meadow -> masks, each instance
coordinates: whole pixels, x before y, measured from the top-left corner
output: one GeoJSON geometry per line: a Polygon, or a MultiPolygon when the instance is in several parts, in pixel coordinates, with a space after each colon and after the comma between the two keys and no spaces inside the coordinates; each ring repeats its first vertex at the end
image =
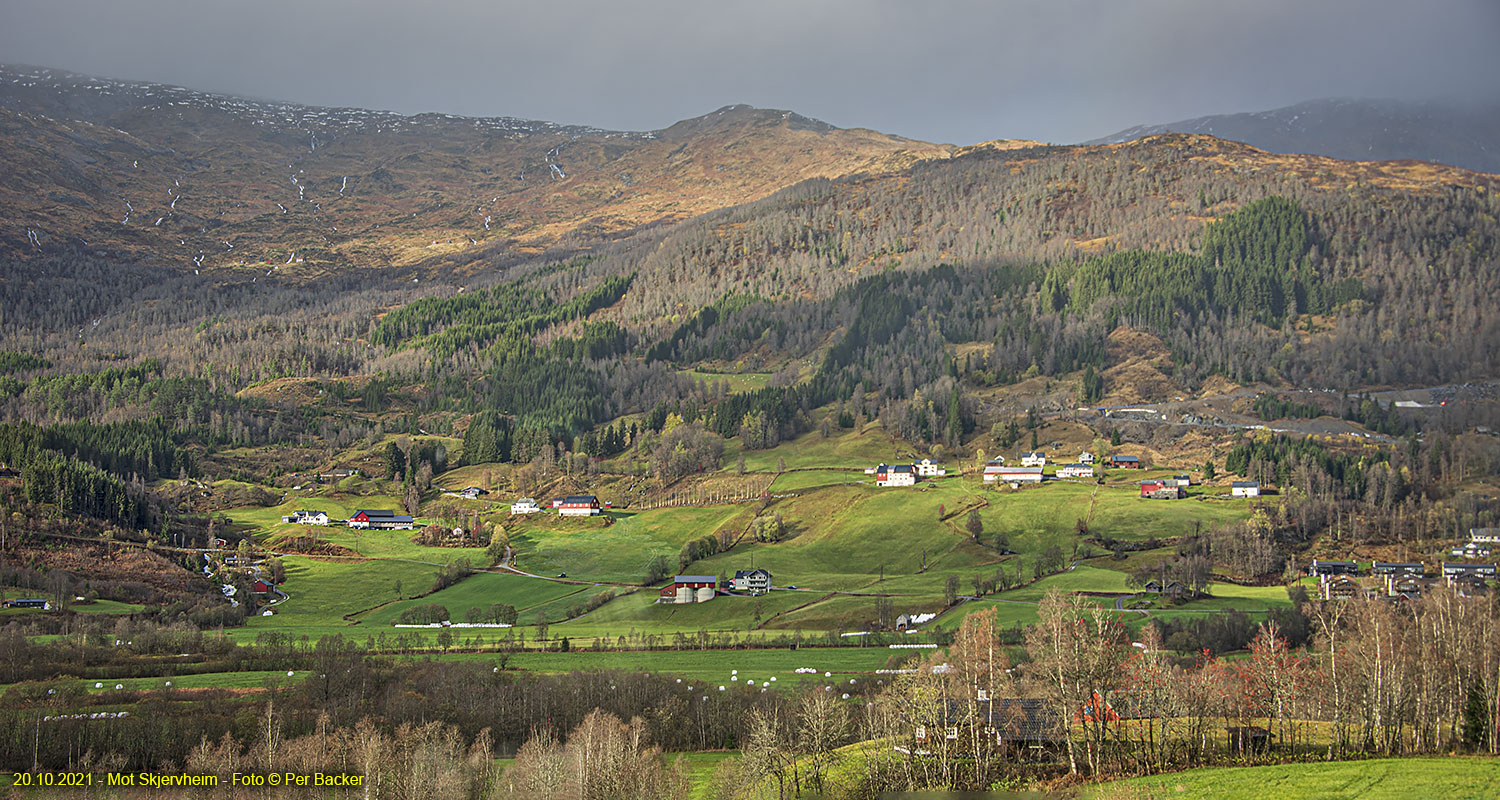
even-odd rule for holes
{"type": "Polygon", "coordinates": [[[1195,769],[1177,773],[1104,783],[1079,792],[1080,800],[1260,800],[1268,798],[1296,797],[1300,800],[1405,800],[1412,797],[1442,798],[1446,800],[1489,800],[1500,794],[1500,760],[1474,757],[1412,758],[1247,767],[1195,769]]]}

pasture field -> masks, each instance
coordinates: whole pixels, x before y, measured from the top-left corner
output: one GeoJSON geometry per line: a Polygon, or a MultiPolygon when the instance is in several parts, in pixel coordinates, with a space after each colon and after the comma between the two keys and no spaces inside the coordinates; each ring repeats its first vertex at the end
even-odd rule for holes
{"type": "MultiPolygon", "coordinates": [[[[834,681],[846,684],[851,677],[859,682],[881,669],[899,668],[909,657],[926,655],[928,651],[871,646],[830,648],[812,647],[797,649],[618,651],[607,652],[575,651],[567,653],[551,652],[526,652],[510,654],[505,660],[506,668],[533,672],[552,673],[614,669],[665,674],[691,681],[702,681],[729,686],[735,684],[733,671],[738,671],[738,683],[753,679],[758,685],[776,678],[770,685],[777,688],[809,682],[821,685],[834,681]],[[816,674],[795,672],[799,668],[817,670],[816,674]],[[831,679],[823,677],[825,672],[832,673],[831,679]]],[[[486,664],[498,664],[498,654],[456,654],[438,657],[445,661],[474,661],[486,664]]]]}
{"type": "MultiPolygon", "coordinates": [[[[851,677],[858,681],[874,678],[877,670],[900,668],[909,658],[925,656],[929,651],[872,646],[862,647],[806,647],[795,650],[787,649],[527,652],[509,653],[434,653],[403,657],[403,661],[430,660],[504,665],[507,670],[554,674],[599,670],[618,670],[660,673],[690,681],[713,682],[714,687],[752,680],[776,689],[790,689],[806,684],[847,683],[851,677]],[[817,673],[797,673],[798,669],[815,669],[817,673]]],[[[296,685],[313,674],[307,670],[262,670],[122,678],[71,679],[87,694],[108,696],[114,693],[177,689],[259,689],[296,685]]]]}
{"type": "Polygon", "coordinates": [[[265,540],[265,545],[274,551],[282,536],[306,533],[329,543],[347,548],[355,554],[370,559],[385,559],[404,560],[431,566],[439,566],[466,558],[473,567],[484,567],[490,562],[484,548],[430,547],[413,543],[412,539],[418,532],[414,530],[363,530],[332,526],[326,527],[290,525],[265,540]],[[283,532],[288,528],[293,529],[288,533],[283,532]]]}
{"type": "Polygon", "coordinates": [[[814,431],[780,443],[776,447],[760,450],[741,450],[741,443],[737,437],[726,442],[723,464],[725,470],[733,470],[739,456],[744,455],[747,471],[776,472],[779,459],[784,461],[787,469],[805,468],[864,469],[882,462],[899,463],[904,458],[909,464],[914,454],[910,445],[891,436],[878,425],[866,424],[863,431],[842,431],[825,438],[820,432],[814,431]]]}
{"type": "Polygon", "coordinates": [[[664,633],[708,631],[747,631],[777,614],[805,603],[808,599],[791,592],[776,592],[757,598],[722,595],[707,603],[685,604],[656,604],[657,590],[647,589],[635,594],[620,598],[576,620],[554,627],[553,631],[560,635],[572,635],[572,631],[592,631],[591,635],[617,635],[632,631],[647,633],[664,633]]]}
{"type": "Polygon", "coordinates": [[[1105,783],[1080,791],[1079,800],[1260,800],[1267,798],[1295,797],[1301,800],[1405,800],[1412,797],[1442,798],[1446,800],[1488,800],[1500,794],[1500,760],[1475,757],[1452,757],[1444,758],[1410,758],[1247,767],[1195,769],[1177,773],[1105,783]]]}
{"type": "Polygon", "coordinates": [[[645,579],[649,562],[658,555],[666,558],[670,569],[676,569],[678,553],[685,542],[728,529],[738,533],[749,520],[752,508],[749,504],[728,504],[708,507],[678,507],[638,511],[611,511],[612,525],[605,526],[600,519],[560,518],[540,514],[519,523],[509,531],[509,540],[516,553],[516,568],[544,576],[566,573],[572,578],[606,582],[637,583],[645,579]]]}
{"type": "Polygon", "coordinates": [[[740,373],[717,373],[691,369],[679,370],[679,374],[697,381],[701,380],[711,384],[716,381],[726,384],[730,392],[743,392],[754,391],[764,388],[768,383],[771,373],[746,372],[740,373]]]}
{"type": "MultiPolygon", "coordinates": [[[[134,604],[102,599],[87,603],[74,603],[69,605],[68,609],[76,613],[87,614],[122,615],[134,613],[144,610],[146,606],[138,604],[134,604]]],[[[49,613],[40,609],[16,608],[2,608],[0,612],[0,616],[35,614],[49,613]]]]}
{"type": "Polygon", "coordinates": [[[725,759],[738,757],[738,751],[706,751],[704,752],[687,752],[665,753],[664,757],[668,764],[679,764],[688,775],[690,786],[686,800],[710,800],[710,780],[716,767],[725,759]]]}
{"type": "Polygon", "coordinates": [[[282,588],[291,598],[276,606],[273,617],[253,617],[247,620],[247,630],[281,629],[323,625],[348,626],[344,617],[427,590],[432,585],[435,571],[433,565],[392,559],[358,561],[350,560],[320,560],[298,556],[283,557],[287,578],[282,588]]]}
{"type": "MultiPolygon", "coordinates": [[[[854,631],[865,629],[878,618],[875,606],[876,597],[836,595],[818,599],[772,619],[765,626],[770,629],[782,629],[854,631]]],[[[892,598],[893,614],[936,611],[943,607],[942,595],[921,595],[908,597],[892,598]]]]}
{"type": "MultiPolygon", "coordinates": [[[[454,622],[465,622],[465,614],[470,607],[486,608],[495,603],[510,604],[523,614],[519,621],[530,622],[535,620],[535,609],[556,600],[584,593],[592,593],[593,587],[549,581],[509,574],[477,573],[454,585],[423,597],[394,602],[357,616],[367,626],[390,626],[406,609],[416,606],[436,603],[447,607],[454,622]]],[[[458,629],[466,633],[473,633],[473,629],[458,629]]]]}
{"type": "Polygon", "coordinates": [[[305,679],[308,674],[307,670],[295,671],[289,676],[285,670],[227,672],[179,675],[166,677],[103,679],[81,679],[77,681],[87,693],[106,696],[117,691],[144,691],[168,689],[241,689],[277,687],[295,684],[305,679]]]}
{"type": "Polygon", "coordinates": [[[810,489],[819,487],[861,483],[873,486],[874,475],[865,475],[862,470],[852,469],[848,470],[830,469],[805,469],[786,472],[776,476],[770,487],[771,493],[778,493],[810,489]]]}

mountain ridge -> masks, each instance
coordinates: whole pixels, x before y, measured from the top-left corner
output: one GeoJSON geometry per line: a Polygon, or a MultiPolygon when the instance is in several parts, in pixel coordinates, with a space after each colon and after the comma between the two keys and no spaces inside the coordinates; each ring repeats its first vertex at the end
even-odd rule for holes
{"type": "Polygon", "coordinates": [[[0,189],[20,227],[0,233],[0,244],[13,252],[35,251],[57,237],[75,237],[90,247],[200,269],[264,266],[312,269],[420,264],[484,245],[523,255],[541,252],[567,238],[604,239],[758,198],[808,178],[897,169],[915,160],[949,157],[953,149],[863,129],[841,129],[790,111],[733,105],[653,131],[625,132],[504,117],[475,118],[444,114],[414,115],[255,101],[154,84],[116,81],[34,68],[0,67],[0,163],[14,178],[0,189]]]}
{"type": "Polygon", "coordinates": [[[1146,136],[1170,132],[1205,134],[1242,142],[1273,153],[1323,155],[1344,160],[1371,161],[1413,160],[1441,163],[1485,173],[1500,173],[1500,147],[1491,147],[1485,143],[1500,141],[1500,107],[1487,105],[1355,98],[1323,98],[1265,111],[1210,115],[1161,124],[1139,125],[1083,143],[1089,145],[1116,144],[1146,136]]]}

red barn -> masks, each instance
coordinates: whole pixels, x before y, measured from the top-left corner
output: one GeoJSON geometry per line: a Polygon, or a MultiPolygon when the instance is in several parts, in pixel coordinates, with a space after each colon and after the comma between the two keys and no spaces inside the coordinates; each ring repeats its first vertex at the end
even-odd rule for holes
{"type": "Polygon", "coordinates": [[[554,506],[559,512],[559,516],[589,516],[602,514],[602,507],[600,502],[595,496],[589,495],[587,496],[570,496],[554,501],[554,506]]]}
{"type": "Polygon", "coordinates": [[[1165,499],[1179,499],[1185,496],[1185,492],[1179,485],[1170,485],[1164,480],[1140,482],[1140,494],[1141,498],[1165,499]]]}

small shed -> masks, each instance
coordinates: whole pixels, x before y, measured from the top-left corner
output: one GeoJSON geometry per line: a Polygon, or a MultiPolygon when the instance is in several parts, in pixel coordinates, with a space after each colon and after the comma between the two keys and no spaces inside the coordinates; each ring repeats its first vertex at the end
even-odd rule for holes
{"type": "Polygon", "coordinates": [[[1230,754],[1243,756],[1264,754],[1269,752],[1271,733],[1268,729],[1256,726],[1231,726],[1226,728],[1228,750],[1230,754]]]}

